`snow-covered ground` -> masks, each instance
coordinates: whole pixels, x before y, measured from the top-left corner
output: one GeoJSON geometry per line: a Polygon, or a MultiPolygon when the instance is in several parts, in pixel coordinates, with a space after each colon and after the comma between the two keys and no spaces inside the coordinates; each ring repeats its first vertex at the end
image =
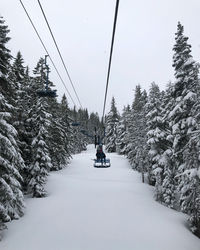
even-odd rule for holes
{"type": "Polygon", "coordinates": [[[51,174],[47,185],[48,197],[41,199],[28,199],[26,213],[24,217],[17,221],[11,222],[8,226],[8,230],[5,231],[3,240],[0,244],[0,250],[200,250],[200,240],[193,235],[186,227],[186,217],[182,214],[167,208],[154,201],[151,187],[145,184],[142,184],[140,175],[132,170],[125,158],[116,154],[107,154],[111,159],[112,167],[105,169],[99,169],[93,168],[93,163],[90,159],[94,158],[95,152],[94,146],[91,145],[86,152],[76,155],[69,166],[65,169],[51,174]]]}

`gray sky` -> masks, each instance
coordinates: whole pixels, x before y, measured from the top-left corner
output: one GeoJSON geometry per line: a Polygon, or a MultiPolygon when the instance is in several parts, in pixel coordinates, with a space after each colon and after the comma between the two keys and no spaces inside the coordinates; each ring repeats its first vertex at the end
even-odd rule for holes
{"type": "MultiPolygon", "coordinates": [[[[184,25],[185,33],[189,38],[189,42],[192,46],[192,54],[195,60],[199,61],[200,51],[200,0],[140,0],[136,1],[132,0],[120,0],[118,20],[111,73],[108,94],[106,111],[109,110],[112,96],[115,96],[118,109],[121,111],[124,105],[131,104],[133,99],[135,86],[140,83],[142,87],[148,90],[151,82],[155,81],[163,90],[169,80],[173,80],[172,55],[173,55],[172,48],[174,44],[174,33],[176,32],[178,20],[184,25]]],[[[114,13],[116,0],[41,0],[44,9],[70,74],[83,106],[102,115],[103,104],[110,47],[114,13]]],[[[1,0],[1,4],[0,13],[4,18],[10,30],[10,37],[13,39],[8,43],[14,57],[19,49],[27,63],[32,70],[40,57],[46,55],[18,0],[1,0]]],[[[36,0],[22,0],[27,9],[53,59],[76,103],[78,104],[60,60],[36,0]]],[[[53,80],[60,96],[66,91],[52,66],[52,71],[49,78],[53,80]]],[[[68,97],[71,108],[73,104],[68,97]]]]}

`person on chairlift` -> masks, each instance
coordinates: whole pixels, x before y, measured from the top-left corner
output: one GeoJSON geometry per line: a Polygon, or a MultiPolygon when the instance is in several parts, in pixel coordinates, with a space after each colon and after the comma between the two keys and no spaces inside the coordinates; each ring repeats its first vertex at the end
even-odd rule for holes
{"type": "Polygon", "coordinates": [[[104,152],[103,153],[103,148],[102,144],[99,144],[97,148],[97,154],[96,152],[97,161],[101,161],[102,163],[104,161],[105,163],[106,159],[106,156],[104,152]]]}

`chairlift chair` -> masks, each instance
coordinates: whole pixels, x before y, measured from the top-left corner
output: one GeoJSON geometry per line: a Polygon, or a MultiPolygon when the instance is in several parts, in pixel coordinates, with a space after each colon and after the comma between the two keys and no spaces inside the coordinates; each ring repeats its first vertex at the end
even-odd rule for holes
{"type": "Polygon", "coordinates": [[[47,59],[48,55],[45,55],[45,61],[44,65],[45,63],[46,75],[46,79],[45,88],[41,90],[38,90],[37,93],[40,97],[50,97],[54,98],[57,97],[56,91],[58,90],[51,90],[49,87],[49,71],[50,73],[49,66],[47,64],[47,59]]]}
{"type": "Polygon", "coordinates": [[[75,127],[81,126],[80,125],[80,123],[78,122],[72,122],[71,125],[75,127]]]}
{"type": "Polygon", "coordinates": [[[37,91],[37,94],[41,97],[50,97],[54,98],[57,97],[56,91],[58,90],[51,90],[47,89],[49,90],[43,89],[45,90],[41,90],[37,91]]]}
{"type": "Polygon", "coordinates": [[[110,159],[106,158],[108,159],[103,160],[105,159],[97,159],[99,160],[95,159],[94,160],[94,167],[99,168],[107,168],[111,166],[110,159]]]}

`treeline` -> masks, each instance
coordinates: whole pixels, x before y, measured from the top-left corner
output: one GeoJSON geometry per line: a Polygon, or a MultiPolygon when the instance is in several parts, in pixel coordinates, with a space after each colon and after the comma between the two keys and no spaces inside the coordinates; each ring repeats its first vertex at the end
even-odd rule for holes
{"type": "Polygon", "coordinates": [[[200,89],[199,64],[193,60],[191,53],[191,45],[188,44],[188,39],[183,33],[185,29],[179,22],[177,32],[175,35],[175,44],[173,48],[174,53],[173,58],[173,65],[175,72],[175,82],[169,83],[165,91],[160,91],[157,84],[152,82],[149,94],[144,90],[142,91],[140,85],[136,86],[134,100],[131,106],[125,107],[121,116],[117,111],[114,98],[113,98],[110,112],[107,117],[107,143],[106,147],[109,152],[116,152],[126,155],[130,162],[133,168],[142,173],[143,181],[147,181],[151,185],[155,185],[155,199],[161,203],[171,208],[182,211],[188,214],[191,230],[200,237],[200,89]]]}
{"type": "MultiPolygon", "coordinates": [[[[70,109],[65,94],[59,103],[56,98],[40,97],[37,95],[38,90],[45,89],[46,76],[43,57],[39,60],[33,72],[33,76],[30,76],[28,67],[25,67],[23,57],[19,51],[14,59],[10,51],[7,47],[7,44],[10,39],[8,36],[9,31],[2,18],[0,18],[0,231],[6,228],[5,223],[11,220],[16,219],[23,215],[25,206],[24,199],[24,194],[34,197],[42,197],[46,195],[44,187],[49,171],[61,169],[67,165],[74,153],[78,153],[86,149],[86,144],[92,141],[94,133],[94,127],[100,124],[99,118],[97,113],[88,114],[87,109],[82,110],[70,109]],[[79,126],[72,126],[76,123],[79,126]]],[[[49,83],[53,88],[53,82],[49,83]]]]}

